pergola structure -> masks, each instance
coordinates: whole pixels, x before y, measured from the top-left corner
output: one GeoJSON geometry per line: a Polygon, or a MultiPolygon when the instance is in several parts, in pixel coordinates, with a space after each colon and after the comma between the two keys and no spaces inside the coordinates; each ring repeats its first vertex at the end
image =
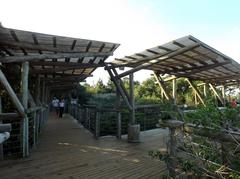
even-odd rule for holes
{"type": "Polygon", "coordinates": [[[157,81],[166,99],[173,101],[176,105],[176,78],[184,77],[192,88],[203,105],[205,105],[204,101],[204,97],[206,97],[206,88],[208,85],[224,106],[225,102],[225,90],[224,86],[226,85],[239,83],[240,73],[240,64],[235,61],[231,58],[216,50],[192,36],[186,36],[162,45],[152,48],[147,49],[143,51],[129,56],[125,56],[124,58],[116,59],[107,65],[105,66],[111,77],[119,89],[119,91],[125,100],[131,110],[134,110],[134,103],[124,89],[123,85],[121,85],[121,78],[143,69],[152,70],[157,81]],[[192,80],[198,80],[203,81],[204,88],[203,93],[193,84],[192,80]],[[165,82],[171,80],[173,83],[173,90],[171,94],[165,86],[165,82]],[[120,74],[119,75],[115,69],[119,67],[130,67],[131,69],[120,74]],[[222,86],[222,94],[219,94],[216,89],[217,84],[222,86]],[[172,76],[164,81],[161,77],[167,74],[172,76]]]}
{"type": "MultiPolygon", "coordinates": [[[[83,81],[88,77],[92,76],[92,72],[98,67],[104,66],[104,61],[118,48],[119,44],[82,39],[58,36],[5,28],[0,25],[0,77],[1,87],[5,88],[18,112],[23,118],[23,155],[27,157],[29,148],[28,141],[28,115],[30,111],[33,112],[49,103],[49,97],[51,92],[64,89],[73,89],[75,85],[79,85],[79,82],[83,81]],[[13,79],[20,87],[20,93],[13,88],[13,79]],[[30,84],[32,89],[29,88],[30,84]],[[31,78],[31,84],[29,82],[31,78]]],[[[7,114],[0,114],[6,118],[7,114]]]]}

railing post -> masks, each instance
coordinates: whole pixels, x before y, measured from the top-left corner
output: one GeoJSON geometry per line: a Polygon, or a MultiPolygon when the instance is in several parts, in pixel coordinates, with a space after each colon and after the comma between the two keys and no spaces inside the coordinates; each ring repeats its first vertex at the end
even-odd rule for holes
{"type": "Polygon", "coordinates": [[[87,128],[88,122],[88,108],[86,106],[85,111],[85,128],[87,128]]]}
{"type": "Polygon", "coordinates": [[[100,135],[100,112],[98,111],[96,111],[95,127],[95,138],[98,139],[100,135]]]}
{"type": "MultiPolygon", "coordinates": [[[[121,112],[119,110],[121,104],[120,97],[120,92],[119,94],[118,90],[116,90],[116,102],[115,106],[116,104],[117,114],[116,112],[117,116],[117,121],[116,119],[117,123],[117,133],[116,135],[117,139],[121,139],[121,112]]],[[[120,80],[119,80],[117,82],[120,86],[120,80]]]]}
{"type": "MultiPolygon", "coordinates": [[[[0,144],[0,161],[3,160],[4,157],[3,152],[3,144],[0,144]]],[[[1,95],[0,98],[0,115],[2,112],[2,104],[1,95]]],[[[1,119],[0,121],[0,125],[2,123],[1,119]]]]}
{"type": "Polygon", "coordinates": [[[121,125],[122,127],[121,122],[121,113],[119,110],[117,113],[117,138],[120,139],[121,139],[121,125]]]}
{"type": "Polygon", "coordinates": [[[170,133],[170,144],[169,149],[170,157],[169,161],[168,166],[167,165],[169,171],[170,177],[174,179],[175,177],[176,179],[176,164],[175,160],[176,154],[176,143],[175,128],[173,127],[169,127],[170,133]]]}
{"type": "MultiPolygon", "coordinates": [[[[28,108],[28,80],[29,66],[29,62],[24,62],[22,63],[21,74],[21,85],[22,103],[25,110],[28,108]]],[[[29,120],[27,114],[25,114],[25,117],[23,119],[23,157],[27,157],[29,154],[29,120]]]]}

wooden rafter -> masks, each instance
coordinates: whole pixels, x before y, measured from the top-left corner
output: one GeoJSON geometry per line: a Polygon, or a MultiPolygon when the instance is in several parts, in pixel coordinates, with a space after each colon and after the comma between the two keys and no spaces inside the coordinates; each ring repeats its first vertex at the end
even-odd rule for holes
{"type": "Polygon", "coordinates": [[[121,78],[135,72],[153,65],[154,64],[156,64],[162,61],[164,61],[178,55],[195,48],[200,46],[199,44],[195,44],[190,46],[171,52],[170,52],[166,55],[157,55],[157,57],[149,57],[148,59],[149,61],[138,66],[130,70],[118,75],[117,78],[121,78]]]}
{"type": "Polygon", "coordinates": [[[10,56],[0,57],[0,62],[5,63],[19,62],[28,61],[36,61],[40,60],[51,59],[56,58],[54,59],[65,58],[72,58],[89,57],[96,57],[94,56],[101,57],[110,56],[114,53],[110,52],[106,52],[108,53],[102,52],[85,52],[83,53],[70,53],[52,54],[42,54],[36,55],[18,56],[10,56]]]}

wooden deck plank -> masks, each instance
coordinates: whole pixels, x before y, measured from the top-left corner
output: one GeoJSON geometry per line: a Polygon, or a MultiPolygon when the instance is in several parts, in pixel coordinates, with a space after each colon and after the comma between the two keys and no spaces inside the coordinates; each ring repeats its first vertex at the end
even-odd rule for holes
{"type": "Polygon", "coordinates": [[[48,122],[40,138],[40,141],[35,151],[33,151],[30,157],[25,159],[4,161],[0,162],[0,167],[1,179],[26,178],[43,179],[47,178],[52,179],[60,179],[65,178],[69,179],[84,178],[103,179],[112,178],[160,178],[160,174],[164,172],[166,167],[164,163],[150,158],[148,155],[148,151],[155,149],[165,148],[165,146],[167,131],[159,129],[145,132],[141,132],[141,143],[127,143],[125,135],[122,140],[118,140],[114,137],[103,137],[98,140],[95,140],[91,133],[78,124],[72,117],[66,114],[63,119],[57,120],[52,116],[48,122]]]}

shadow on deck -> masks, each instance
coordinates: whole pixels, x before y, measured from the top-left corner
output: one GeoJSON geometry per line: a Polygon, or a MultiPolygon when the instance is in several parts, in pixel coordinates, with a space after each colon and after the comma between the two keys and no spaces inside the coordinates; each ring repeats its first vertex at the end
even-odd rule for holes
{"type": "Polygon", "coordinates": [[[66,115],[60,120],[51,117],[42,133],[37,149],[33,151],[30,157],[25,159],[0,162],[0,167],[1,179],[6,178],[30,178],[34,179],[45,178],[49,179],[54,178],[58,179],[63,178],[73,179],[78,178],[112,178],[160,178],[160,175],[165,172],[165,163],[152,159],[148,155],[149,150],[165,148],[167,130],[160,129],[150,130],[152,131],[141,132],[141,143],[127,143],[124,135],[122,140],[118,140],[114,137],[102,137],[98,140],[94,139],[91,133],[79,125],[77,123],[71,116],[66,115]]]}

